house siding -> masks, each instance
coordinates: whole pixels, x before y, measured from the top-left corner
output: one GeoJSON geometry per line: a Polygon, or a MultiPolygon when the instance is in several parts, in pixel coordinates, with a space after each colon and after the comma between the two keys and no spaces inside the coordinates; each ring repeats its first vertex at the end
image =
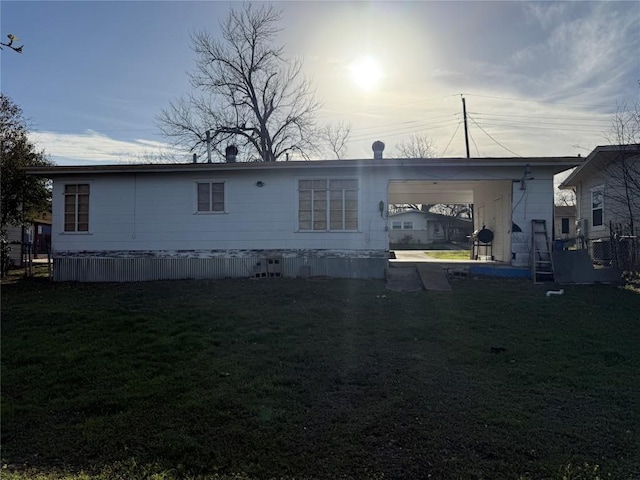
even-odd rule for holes
{"type": "Polygon", "coordinates": [[[113,279],[201,278],[202,272],[211,278],[247,275],[244,265],[268,256],[286,258],[285,273],[291,274],[306,261],[313,274],[324,275],[328,270],[335,276],[353,277],[357,265],[362,277],[383,278],[387,257],[386,220],[380,214],[378,201],[386,201],[386,197],[372,199],[371,186],[376,182],[367,175],[359,175],[358,231],[309,232],[298,230],[298,180],[310,178],[358,178],[353,171],[338,174],[297,172],[293,175],[244,172],[216,176],[209,172],[166,175],[151,174],[105,175],[79,178],[69,177],[55,180],[53,191],[54,226],[52,244],[56,266],[55,280],[75,280],[102,281],[109,278],[105,271],[113,270],[113,279]],[[64,186],[68,183],[90,183],[89,233],[63,233],[64,213],[64,186]],[[225,181],[225,213],[196,214],[195,190],[197,181],[225,181]],[[123,264],[137,257],[147,259],[136,264],[144,272],[138,276],[121,273],[123,264]],[[233,259],[237,251],[250,252],[241,255],[242,260],[221,261],[220,256],[233,259]],[[84,273],[87,269],[103,272],[99,274],[84,273]],[[259,180],[265,183],[262,188],[254,185],[259,180]],[[309,264],[309,257],[319,259],[309,264]],[[368,261],[373,267],[364,266],[368,261]]]}

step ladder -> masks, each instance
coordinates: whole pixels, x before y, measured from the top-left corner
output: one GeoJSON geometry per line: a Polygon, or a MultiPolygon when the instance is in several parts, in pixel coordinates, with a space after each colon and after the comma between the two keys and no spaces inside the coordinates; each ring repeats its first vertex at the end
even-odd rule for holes
{"type": "Polygon", "coordinates": [[[554,271],[552,257],[549,245],[546,224],[545,220],[532,219],[531,224],[532,239],[531,258],[531,277],[534,283],[554,281],[554,271]]]}

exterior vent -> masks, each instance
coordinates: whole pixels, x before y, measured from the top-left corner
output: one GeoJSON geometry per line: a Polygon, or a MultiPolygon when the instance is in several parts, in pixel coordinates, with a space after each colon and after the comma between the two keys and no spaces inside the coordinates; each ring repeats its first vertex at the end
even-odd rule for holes
{"type": "Polygon", "coordinates": [[[237,157],[238,151],[237,147],[233,145],[229,145],[225,150],[225,159],[227,163],[235,163],[237,157]]]}
{"type": "Polygon", "coordinates": [[[383,153],[385,146],[386,145],[382,142],[380,141],[376,141],[372,144],[372,148],[374,153],[374,159],[382,159],[383,157],[383,153]]]}

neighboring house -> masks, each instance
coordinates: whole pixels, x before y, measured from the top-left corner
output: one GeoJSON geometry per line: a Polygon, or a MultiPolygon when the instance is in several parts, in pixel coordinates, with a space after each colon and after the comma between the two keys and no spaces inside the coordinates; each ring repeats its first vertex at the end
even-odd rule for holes
{"type": "Polygon", "coordinates": [[[627,235],[637,235],[640,224],[640,145],[610,145],[596,147],[579,167],[574,170],[562,183],[559,188],[572,190],[576,193],[577,237],[579,246],[587,247],[595,260],[606,260],[610,250],[608,243],[612,231],[627,235]],[[635,232],[629,231],[633,224],[635,232]]]}
{"type": "Polygon", "coordinates": [[[412,209],[395,213],[389,215],[390,228],[389,239],[390,244],[399,245],[426,245],[434,243],[449,241],[467,241],[473,230],[472,220],[457,218],[429,212],[425,212],[412,209]]]}
{"type": "Polygon", "coordinates": [[[532,219],[545,219],[550,230],[553,219],[553,175],[580,164],[577,157],[515,158],[377,159],[240,163],[147,164],[94,166],[59,166],[31,168],[29,173],[53,179],[53,234],[54,280],[109,281],[146,280],[168,278],[215,278],[263,276],[266,267],[283,276],[325,275],[334,277],[383,278],[388,259],[392,220],[387,213],[389,204],[412,203],[475,204],[475,230],[485,225],[494,232],[493,250],[495,259],[508,264],[527,264],[532,219]],[[521,231],[511,234],[514,222],[521,231]]]}
{"type": "Polygon", "coordinates": [[[556,205],[554,209],[554,239],[559,240],[573,240],[576,236],[576,206],[558,206],[556,205]]]}
{"type": "Polygon", "coordinates": [[[52,216],[51,212],[46,212],[40,216],[31,220],[23,225],[9,225],[7,228],[7,242],[10,249],[9,256],[13,265],[21,266],[24,258],[26,260],[29,255],[28,249],[31,249],[31,258],[38,258],[45,257],[50,250],[51,246],[51,232],[52,216]]]}

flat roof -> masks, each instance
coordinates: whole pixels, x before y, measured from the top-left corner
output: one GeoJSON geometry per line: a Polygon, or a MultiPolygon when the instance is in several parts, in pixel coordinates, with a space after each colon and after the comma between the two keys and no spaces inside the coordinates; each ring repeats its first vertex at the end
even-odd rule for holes
{"type": "Polygon", "coordinates": [[[549,166],[570,168],[580,165],[585,159],[580,157],[514,157],[510,158],[490,157],[488,158],[435,158],[405,159],[399,158],[377,159],[328,160],[261,162],[243,162],[229,163],[223,162],[201,163],[123,164],[76,166],[55,166],[26,168],[26,172],[33,175],[47,177],[76,174],[139,173],[189,172],[226,171],[263,170],[291,169],[356,168],[438,167],[465,166],[473,167],[512,166],[523,166],[528,164],[532,166],[549,166]]]}

